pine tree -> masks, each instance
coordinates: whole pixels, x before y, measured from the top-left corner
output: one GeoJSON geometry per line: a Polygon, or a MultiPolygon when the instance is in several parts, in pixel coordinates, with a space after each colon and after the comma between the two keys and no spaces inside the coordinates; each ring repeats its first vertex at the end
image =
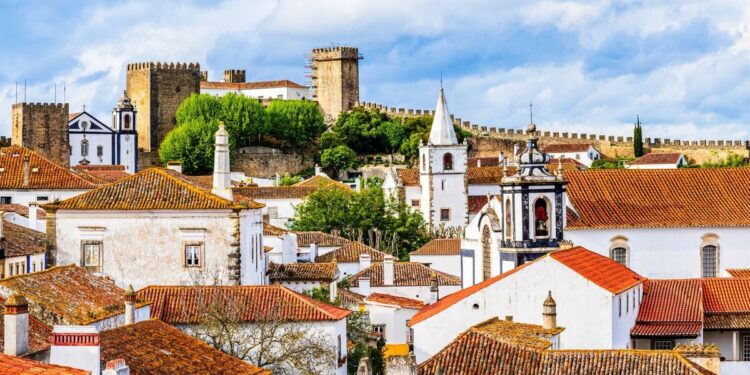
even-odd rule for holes
{"type": "Polygon", "coordinates": [[[635,158],[643,156],[643,146],[642,129],[640,121],[637,115],[637,120],[635,124],[634,130],[633,143],[633,148],[635,158]]]}

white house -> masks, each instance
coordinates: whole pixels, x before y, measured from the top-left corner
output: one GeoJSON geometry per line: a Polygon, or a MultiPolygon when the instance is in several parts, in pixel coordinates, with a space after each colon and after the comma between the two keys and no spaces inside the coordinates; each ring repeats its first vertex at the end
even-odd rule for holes
{"type": "Polygon", "coordinates": [[[265,254],[269,263],[284,264],[296,263],[298,261],[297,240],[297,235],[292,231],[263,222],[263,243],[265,247],[271,247],[265,254]]]}
{"type": "Polygon", "coordinates": [[[96,188],[97,184],[85,179],[65,166],[59,165],[24,147],[15,145],[7,147],[0,148],[0,204],[19,204],[27,206],[32,202],[43,203],[66,199],[86,192],[96,188]]]}
{"type": "Polygon", "coordinates": [[[74,198],[46,205],[49,247],[48,265],[75,263],[95,272],[111,276],[121,287],[130,284],[136,287],[161,284],[176,285],[187,283],[214,283],[255,285],[266,283],[266,263],[263,242],[262,205],[244,197],[233,198],[229,180],[229,160],[226,131],[220,126],[217,137],[213,186],[211,191],[196,185],[179,173],[168,169],[152,168],[74,198]]]}
{"type": "Polygon", "coordinates": [[[406,325],[409,321],[426,303],[422,300],[380,293],[372,293],[363,299],[363,302],[371,323],[374,332],[379,333],[386,343],[386,348],[404,345],[411,345],[413,342],[412,330],[406,325]]]}
{"type": "Polygon", "coordinates": [[[249,326],[262,319],[284,322],[315,337],[323,337],[336,352],[336,360],[328,366],[320,369],[320,373],[343,375],[347,374],[346,317],[352,312],[332,306],[278,285],[265,286],[194,286],[172,287],[151,286],[139,291],[137,296],[152,303],[152,317],[173,325],[189,333],[196,324],[201,324],[201,313],[214,303],[236,309],[240,320],[249,326]],[[248,305],[246,301],[255,301],[248,305]]]}
{"type": "Polygon", "coordinates": [[[47,242],[45,233],[9,222],[5,220],[0,220],[0,262],[2,262],[2,278],[41,271],[46,268],[45,255],[47,242]]]}
{"type": "Polygon", "coordinates": [[[70,163],[72,167],[80,164],[87,165],[123,165],[128,173],[135,173],[137,168],[137,152],[138,148],[137,141],[138,137],[136,127],[136,111],[125,91],[113,110],[111,127],[106,125],[84,110],[83,112],[71,114],[68,125],[69,143],[71,147],[70,163]]]}
{"type": "MultiPolygon", "coordinates": [[[[311,253],[310,257],[315,259],[314,262],[322,262],[326,263],[335,261],[337,262],[339,271],[342,278],[353,275],[371,266],[372,262],[382,262],[388,254],[363,244],[357,241],[353,241],[336,250],[320,255],[315,256],[311,253]]],[[[316,247],[311,246],[311,251],[317,250],[316,247]]]]}
{"type": "Polygon", "coordinates": [[[434,239],[418,249],[409,254],[410,261],[424,264],[433,269],[452,275],[457,276],[461,275],[461,238],[450,238],[448,239],[434,239]]]}
{"type": "Polygon", "coordinates": [[[350,243],[348,239],[338,236],[325,233],[318,231],[296,231],[297,239],[298,259],[301,261],[314,261],[309,254],[314,254],[314,258],[320,255],[324,255],[350,243]]]}
{"type": "Polygon", "coordinates": [[[240,80],[233,82],[225,78],[224,82],[201,81],[200,86],[200,93],[215,96],[223,96],[229,93],[240,94],[247,97],[261,99],[308,100],[312,99],[311,93],[308,87],[299,84],[288,80],[245,82],[244,71],[240,80]]]}
{"type": "Polygon", "coordinates": [[[675,169],[689,165],[683,154],[679,153],[654,153],[652,152],[636,159],[626,166],[626,168],[635,169],[675,169]]]}
{"type": "Polygon", "coordinates": [[[542,323],[541,305],[551,294],[556,302],[557,326],[566,327],[560,338],[560,349],[620,349],[631,348],[630,330],[635,323],[643,291],[643,278],[617,262],[577,246],[572,249],[556,251],[502,274],[448,296],[422,309],[410,320],[409,325],[414,331],[414,353],[419,364],[439,351],[470,326],[495,317],[511,316],[514,321],[535,324],[542,323]]]}
{"type": "Polygon", "coordinates": [[[282,264],[270,263],[268,274],[270,283],[275,284],[279,284],[285,287],[300,293],[311,291],[313,289],[322,288],[328,290],[330,303],[336,300],[337,292],[338,269],[335,261],[330,263],[290,263],[282,264]]]}
{"type": "Polygon", "coordinates": [[[590,167],[594,161],[601,159],[601,153],[593,147],[593,145],[589,143],[553,143],[546,146],[543,151],[548,154],[553,158],[571,158],[583,164],[587,167],[590,167]]]}

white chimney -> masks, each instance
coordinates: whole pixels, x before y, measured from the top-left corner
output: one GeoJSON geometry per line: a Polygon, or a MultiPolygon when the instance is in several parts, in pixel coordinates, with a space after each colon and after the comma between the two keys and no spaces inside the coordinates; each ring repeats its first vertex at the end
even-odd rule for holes
{"type": "Polygon", "coordinates": [[[132,285],[129,285],[128,289],[125,294],[125,324],[135,324],[135,310],[136,294],[133,289],[132,285]]]}
{"type": "Polygon", "coordinates": [[[383,263],[383,285],[389,286],[394,284],[394,257],[390,255],[385,255],[383,263]]]}
{"type": "Polygon", "coordinates": [[[230,161],[228,140],[229,135],[225,128],[223,123],[221,123],[215,135],[215,150],[214,159],[213,182],[213,186],[212,193],[229,200],[233,200],[231,188],[231,182],[230,161]]]}
{"type": "Polygon", "coordinates": [[[364,253],[365,254],[360,254],[359,260],[360,266],[359,271],[361,271],[371,266],[371,258],[370,254],[364,253]]]}
{"type": "Polygon", "coordinates": [[[315,171],[315,176],[322,175],[322,168],[317,164],[316,164],[314,169],[315,171]]]}
{"type": "Polygon", "coordinates": [[[28,225],[29,229],[35,230],[39,230],[37,229],[38,211],[38,204],[35,202],[30,202],[29,204],[28,225]]]}
{"type": "Polygon", "coordinates": [[[358,279],[359,285],[359,294],[363,295],[364,297],[369,296],[371,292],[370,289],[371,285],[371,281],[369,277],[361,277],[358,279]]]}
{"type": "Polygon", "coordinates": [[[29,323],[28,302],[22,295],[11,294],[6,301],[4,305],[4,354],[14,356],[20,356],[28,353],[29,347],[29,323]]]}
{"type": "Polygon", "coordinates": [[[182,173],[182,170],[181,161],[171,161],[167,163],[167,168],[171,170],[173,170],[179,173],[182,173]]]}
{"type": "Polygon", "coordinates": [[[277,171],[275,174],[275,177],[274,186],[280,186],[280,175],[277,171]]]}
{"type": "Polygon", "coordinates": [[[106,363],[105,368],[102,372],[102,375],[130,375],[130,369],[127,365],[125,359],[114,359],[116,360],[111,360],[106,363]]]}
{"type": "Polygon", "coordinates": [[[310,262],[315,262],[318,256],[318,245],[315,243],[311,243],[310,246],[309,254],[310,262]]]}
{"type": "Polygon", "coordinates": [[[483,166],[481,164],[481,159],[479,158],[477,158],[477,165],[475,166],[479,167],[483,166]]]}
{"type": "Polygon", "coordinates": [[[94,374],[100,374],[100,352],[99,333],[95,327],[91,326],[63,326],[55,325],[51,335],[51,344],[49,362],[51,364],[66,366],[86,370],[94,374]]]}

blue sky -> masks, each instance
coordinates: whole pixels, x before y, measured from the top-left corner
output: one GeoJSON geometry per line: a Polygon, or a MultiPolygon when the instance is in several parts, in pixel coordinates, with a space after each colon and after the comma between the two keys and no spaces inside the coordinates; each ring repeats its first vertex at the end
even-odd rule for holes
{"type": "Polygon", "coordinates": [[[312,1],[193,1],[170,3],[159,1],[26,1],[0,0],[0,113],[0,134],[9,135],[10,108],[15,99],[15,82],[19,82],[19,96],[26,79],[28,102],[53,101],[56,81],[60,100],[64,81],[72,112],[84,106],[105,120],[124,86],[125,64],[140,61],[198,62],[216,79],[225,68],[246,68],[249,80],[284,79],[305,83],[304,56],[310,49],[336,43],[358,46],[365,57],[360,66],[362,100],[400,107],[431,108],[435,103],[441,72],[451,110],[460,117],[479,124],[507,128],[523,128],[528,121],[528,101],[533,99],[537,126],[542,130],[628,135],[637,113],[643,121],[645,136],[678,139],[750,139],[750,4],[746,1],[599,1],[312,1]]]}

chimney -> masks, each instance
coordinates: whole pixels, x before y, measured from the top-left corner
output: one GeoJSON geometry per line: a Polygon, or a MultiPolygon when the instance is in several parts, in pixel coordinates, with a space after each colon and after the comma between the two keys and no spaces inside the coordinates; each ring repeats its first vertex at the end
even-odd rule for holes
{"type": "Polygon", "coordinates": [[[686,343],[684,344],[678,344],[673,350],[689,360],[715,374],[720,374],[721,358],[719,350],[715,344],[686,343]]]}
{"type": "Polygon", "coordinates": [[[439,299],[439,289],[438,280],[437,276],[435,272],[431,272],[430,279],[430,303],[436,303],[439,299]]]}
{"type": "Polygon", "coordinates": [[[182,173],[182,170],[181,161],[176,160],[174,161],[169,161],[167,164],[167,169],[169,169],[175,171],[179,173],[182,173]]]}
{"type": "Polygon", "coordinates": [[[310,262],[315,262],[318,256],[318,245],[315,243],[311,243],[310,246],[309,254],[310,262]]]}
{"type": "Polygon", "coordinates": [[[95,327],[91,326],[65,326],[55,325],[51,335],[51,345],[49,357],[49,363],[52,364],[77,368],[89,371],[93,374],[100,374],[100,352],[99,333],[95,327]]]}
{"type": "Polygon", "coordinates": [[[229,135],[222,122],[219,126],[219,128],[215,134],[215,151],[214,160],[213,183],[212,193],[229,200],[233,200],[230,179],[230,161],[228,141],[229,135]]]}
{"type": "Polygon", "coordinates": [[[35,202],[30,202],[29,205],[28,223],[28,227],[33,230],[38,230],[37,226],[38,214],[38,204],[35,202]]]}
{"type": "Polygon", "coordinates": [[[481,162],[481,158],[477,158],[476,162],[478,163],[476,163],[477,165],[475,166],[479,167],[483,166],[480,164],[482,164],[481,162]]]}
{"type": "Polygon", "coordinates": [[[277,171],[275,174],[275,177],[274,186],[280,186],[280,175],[277,171]]]}
{"type": "Polygon", "coordinates": [[[383,263],[383,285],[388,286],[393,285],[394,281],[394,257],[390,255],[385,255],[383,263]]]}
{"type": "Polygon", "coordinates": [[[337,290],[337,282],[338,274],[337,261],[335,257],[332,261],[335,274],[335,278],[329,285],[329,302],[334,303],[338,295],[337,290]]]}
{"type": "Polygon", "coordinates": [[[359,259],[360,266],[359,271],[361,271],[371,266],[371,258],[370,254],[364,253],[365,254],[360,254],[359,259]]]}
{"type": "Polygon", "coordinates": [[[28,353],[29,347],[29,324],[28,301],[22,296],[14,293],[9,296],[4,305],[4,354],[14,356],[20,356],[28,353]]]}
{"type": "Polygon", "coordinates": [[[136,294],[132,286],[133,285],[129,285],[128,289],[125,294],[125,324],[135,324],[135,308],[136,294]]]}
{"type": "Polygon", "coordinates": [[[314,172],[315,170],[315,176],[322,175],[322,169],[317,163],[315,166],[314,172]]]}
{"type": "Polygon", "coordinates": [[[506,315],[505,317],[505,321],[512,322],[513,320],[513,316],[511,315],[506,315]]]}
{"type": "Polygon", "coordinates": [[[556,319],[556,303],[551,294],[551,290],[550,290],[546,299],[543,304],[543,329],[553,329],[557,328],[556,319]]]}
{"type": "Polygon", "coordinates": [[[359,294],[360,294],[366,297],[367,296],[371,293],[370,288],[371,281],[369,277],[360,277],[358,281],[359,281],[359,294]]]}
{"type": "Polygon", "coordinates": [[[23,186],[28,186],[29,182],[30,170],[30,159],[28,155],[23,156],[23,186]]]}
{"type": "Polygon", "coordinates": [[[125,359],[115,359],[107,362],[105,368],[102,372],[102,375],[130,375],[130,369],[127,365],[125,359]]]}

